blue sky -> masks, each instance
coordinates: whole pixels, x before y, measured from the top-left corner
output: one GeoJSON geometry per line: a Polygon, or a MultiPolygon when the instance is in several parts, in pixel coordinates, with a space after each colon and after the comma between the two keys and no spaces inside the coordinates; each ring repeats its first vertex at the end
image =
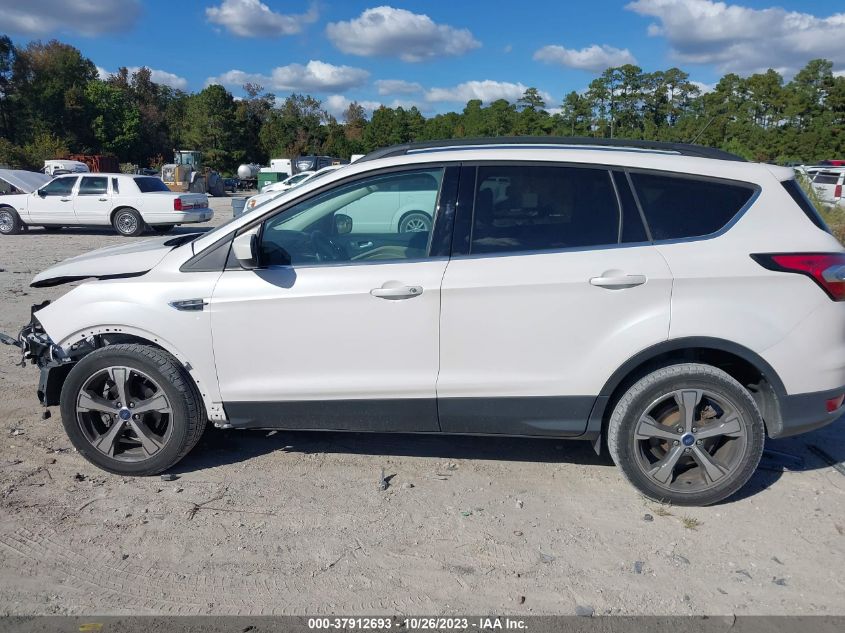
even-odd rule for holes
{"type": "Polygon", "coordinates": [[[569,90],[583,90],[603,67],[631,61],[650,71],[679,65],[705,88],[727,71],[746,74],[772,66],[789,76],[813,57],[826,57],[835,62],[835,70],[845,73],[845,4],[840,0],[789,1],[753,0],[719,3],[708,0],[594,0],[589,2],[460,0],[448,2],[394,1],[388,5],[359,1],[280,2],[275,0],[77,0],[73,3],[53,0],[0,0],[1,27],[18,43],[55,37],[78,47],[104,71],[145,65],[155,70],[159,80],[189,90],[201,90],[210,80],[224,84],[237,95],[244,80],[257,81],[281,97],[293,91],[307,92],[323,99],[329,110],[337,112],[352,99],[367,104],[416,104],[427,113],[459,109],[469,97],[512,99],[525,86],[535,86],[548,97],[548,107],[557,106],[569,90]]]}

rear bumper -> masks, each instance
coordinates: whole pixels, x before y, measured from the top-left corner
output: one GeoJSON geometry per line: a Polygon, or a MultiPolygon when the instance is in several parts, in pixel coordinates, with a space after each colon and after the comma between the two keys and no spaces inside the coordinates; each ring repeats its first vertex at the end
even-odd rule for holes
{"type": "Polygon", "coordinates": [[[147,223],[153,225],[160,224],[164,225],[194,223],[207,221],[213,218],[214,212],[211,208],[203,208],[201,209],[160,213],[145,214],[144,219],[147,223]]]}
{"type": "Polygon", "coordinates": [[[845,386],[836,389],[817,392],[782,396],[780,401],[781,423],[779,428],[769,428],[769,436],[773,438],[787,437],[804,433],[823,427],[835,421],[845,414],[845,406],[840,406],[833,411],[828,411],[827,405],[828,401],[845,394],[845,386]]]}

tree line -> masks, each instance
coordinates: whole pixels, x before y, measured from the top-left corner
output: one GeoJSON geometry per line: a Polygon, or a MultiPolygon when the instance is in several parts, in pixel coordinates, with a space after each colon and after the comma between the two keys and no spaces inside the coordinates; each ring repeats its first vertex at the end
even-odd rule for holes
{"type": "Polygon", "coordinates": [[[120,161],[156,168],[172,159],[173,148],[200,149],[208,166],[229,173],[241,162],[267,163],[271,157],[323,154],[343,157],[407,141],[487,136],[550,135],[694,142],[728,150],[755,161],[810,163],[827,158],[845,158],[845,76],[835,76],[830,60],[812,60],[788,82],[774,70],[745,77],[726,73],[712,90],[704,91],[678,68],[648,73],[631,64],[608,69],[593,80],[585,91],[567,93],[560,104],[547,104],[537,88],[529,88],[515,104],[501,99],[487,105],[471,99],[462,110],[426,117],[417,107],[379,107],[369,117],[361,105],[352,101],[338,121],[314,96],[295,94],[280,98],[256,84],[244,85],[245,97],[237,98],[218,84],[192,94],[154,82],[147,67],[131,73],[124,67],[102,80],[94,63],[73,46],[54,40],[16,47],[8,36],[0,36],[0,165],[39,169],[45,159],[76,153],[103,153],[117,156],[120,161]]]}

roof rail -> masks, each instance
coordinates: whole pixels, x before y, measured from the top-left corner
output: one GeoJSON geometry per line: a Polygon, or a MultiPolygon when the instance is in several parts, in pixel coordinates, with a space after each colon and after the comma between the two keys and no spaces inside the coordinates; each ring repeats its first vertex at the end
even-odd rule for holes
{"type": "Polygon", "coordinates": [[[376,150],[355,161],[359,162],[404,155],[409,153],[453,149],[467,149],[488,146],[553,146],[618,149],[627,149],[662,152],[694,157],[746,162],[744,158],[723,150],[694,144],[625,139],[616,139],[577,137],[531,136],[465,138],[405,143],[376,150]]]}

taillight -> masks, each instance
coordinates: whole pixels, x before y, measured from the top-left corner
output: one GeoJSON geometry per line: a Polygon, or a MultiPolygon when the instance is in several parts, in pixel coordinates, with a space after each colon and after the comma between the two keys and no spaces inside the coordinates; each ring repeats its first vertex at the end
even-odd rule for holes
{"type": "Polygon", "coordinates": [[[183,206],[181,198],[176,197],[173,201],[173,210],[176,211],[181,211],[183,210],[183,206]]]}
{"type": "Polygon", "coordinates": [[[834,197],[837,198],[841,198],[842,196],[842,187],[844,187],[840,184],[835,185],[834,193],[834,197]]]}
{"type": "Polygon", "coordinates": [[[841,408],[845,400],[845,394],[826,400],[826,405],[827,411],[830,413],[834,412],[840,408],[841,408]]]}
{"type": "Polygon", "coordinates": [[[770,270],[802,274],[811,278],[835,301],[845,301],[845,253],[783,253],[779,254],[752,254],[752,258],[764,267],[770,270]]]}

